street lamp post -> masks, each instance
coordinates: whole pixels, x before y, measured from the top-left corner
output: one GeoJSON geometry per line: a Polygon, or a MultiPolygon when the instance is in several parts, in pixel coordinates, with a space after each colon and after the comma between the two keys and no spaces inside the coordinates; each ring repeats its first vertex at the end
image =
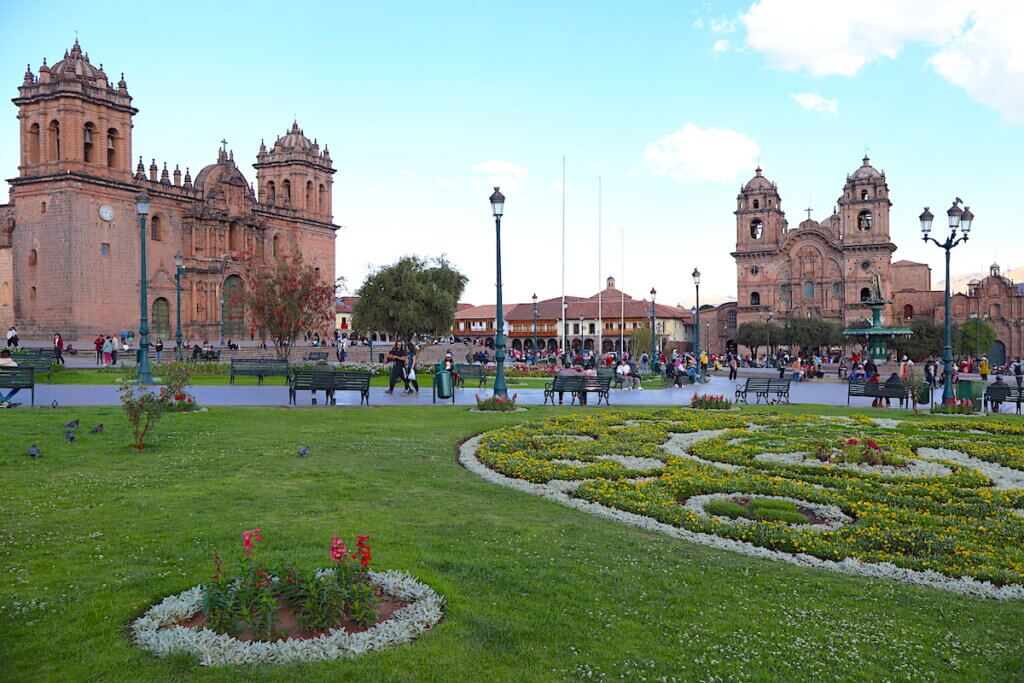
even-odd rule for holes
{"type": "Polygon", "coordinates": [[[538,356],[537,342],[538,322],[538,317],[539,313],[537,305],[538,298],[535,292],[532,297],[533,305],[532,313],[533,315],[533,355],[534,362],[535,364],[538,356]]]}
{"type": "Polygon", "coordinates": [[[176,343],[176,350],[175,357],[177,361],[184,361],[183,346],[183,341],[181,315],[181,277],[183,273],[183,255],[179,252],[174,257],[176,268],[175,274],[176,290],[176,331],[175,335],[176,343]]]}
{"type": "Polygon", "coordinates": [[[703,376],[703,371],[701,360],[700,312],[699,293],[699,287],[701,275],[698,269],[695,268],[692,275],[696,290],[695,323],[695,342],[694,346],[696,367],[698,375],[703,376]]]}
{"type": "Polygon", "coordinates": [[[943,373],[944,380],[943,391],[943,403],[953,402],[955,396],[952,381],[951,303],[950,286],[950,255],[952,248],[968,240],[974,216],[967,206],[961,209],[962,200],[957,197],[947,212],[949,234],[945,240],[941,242],[929,236],[934,217],[927,206],[919,217],[923,241],[933,243],[945,251],[945,272],[944,311],[945,319],[944,328],[943,373]],[[958,238],[957,234],[958,229],[962,233],[958,238]]]}
{"type": "Polygon", "coordinates": [[[151,365],[148,357],[149,341],[147,278],[146,237],[146,220],[150,207],[150,195],[144,190],[136,195],[136,209],[139,220],[140,240],[140,338],[140,354],[138,364],[138,383],[149,385],[153,384],[151,365]]]}
{"type": "Polygon", "coordinates": [[[655,303],[656,291],[654,287],[650,290],[651,300],[651,307],[650,311],[651,319],[651,355],[649,365],[649,367],[653,373],[656,361],[657,344],[656,323],[656,316],[655,303]]]}
{"type": "Polygon", "coordinates": [[[773,314],[768,313],[766,317],[765,329],[766,333],[766,367],[772,367],[770,356],[770,323],[773,318],[773,314]]]}
{"type": "Polygon", "coordinates": [[[500,228],[505,198],[499,191],[499,187],[495,186],[494,191],[490,198],[496,229],[496,316],[497,330],[495,348],[496,370],[493,391],[493,397],[508,400],[508,395],[504,368],[505,350],[505,342],[502,293],[501,262],[501,243],[500,228]]]}

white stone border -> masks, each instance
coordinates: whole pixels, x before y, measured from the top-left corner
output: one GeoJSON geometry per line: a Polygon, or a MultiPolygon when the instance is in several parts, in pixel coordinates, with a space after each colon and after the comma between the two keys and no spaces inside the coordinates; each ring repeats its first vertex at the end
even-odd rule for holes
{"type": "Polygon", "coordinates": [[[758,521],[742,517],[735,518],[713,515],[706,511],[706,505],[715,500],[723,500],[732,502],[734,498],[741,497],[785,501],[810,510],[818,517],[823,520],[823,524],[807,523],[803,524],[787,523],[787,527],[794,530],[835,531],[854,521],[837,506],[817,503],[789,497],[738,492],[718,493],[692,496],[686,500],[684,507],[699,516],[714,519],[726,523],[749,525],[758,521]]]}
{"type": "Polygon", "coordinates": [[[749,543],[691,531],[663,523],[648,517],[572,497],[553,484],[536,484],[508,477],[492,470],[477,459],[476,452],[482,434],[465,441],[459,450],[459,460],[462,465],[486,481],[543,497],[583,512],[675,538],[719,549],[737,552],[749,556],[786,562],[791,564],[874,578],[883,578],[913,585],[925,586],[967,595],[997,599],[1024,599],[1024,585],[1018,584],[999,586],[969,577],[951,578],[931,570],[920,571],[903,568],[890,563],[867,563],[851,557],[840,561],[827,560],[806,554],[792,554],[768,549],[749,543]]]}
{"type": "Polygon", "coordinates": [[[323,661],[355,656],[411,642],[441,621],[443,614],[444,599],[428,586],[409,575],[398,571],[376,572],[370,571],[370,578],[386,595],[408,601],[408,605],[394,612],[390,618],[360,633],[350,633],[343,629],[332,629],[328,634],[308,639],[294,639],[272,642],[242,641],[206,628],[171,626],[195,615],[202,606],[202,586],[196,586],[179,594],[168,597],[130,624],[134,642],[158,657],[163,657],[175,652],[184,652],[196,655],[203,666],[323,661]]]}
{"type": "Polygon", "coordinates": [[[792,453],[763,453],[755,455],[753,459],[760,462],[790,465],[827,468],[895,478],[920,478],[947,477],[952,475],[952,470],[941,464],[911,457],[902,456],[906,464],[903,468],[890,465],[870,465],[862,463],[836,462],[823,462],[805,452],[794,452],[792,453]]]}

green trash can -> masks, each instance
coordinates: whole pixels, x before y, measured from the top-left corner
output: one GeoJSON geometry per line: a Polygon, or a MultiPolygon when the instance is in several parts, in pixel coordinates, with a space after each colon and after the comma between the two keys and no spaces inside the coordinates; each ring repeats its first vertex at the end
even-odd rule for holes
{"type": "Polygon", "coordinates": [[[985,381],[960,380],[957,383],[955,395],[958,400],[971,400],[974,405],[974,411],[979,413],[982,409],[983,397],[986,385],[985,381]]]}
{"type": "Polygon", "coordinates": [[[443,363],[438,363],[435,368],[433,383],[433,402],[436,403],[438,398],[445,400],[451,399],[455,403],[453,379],[451,372],[445,369],[443,363]]]}

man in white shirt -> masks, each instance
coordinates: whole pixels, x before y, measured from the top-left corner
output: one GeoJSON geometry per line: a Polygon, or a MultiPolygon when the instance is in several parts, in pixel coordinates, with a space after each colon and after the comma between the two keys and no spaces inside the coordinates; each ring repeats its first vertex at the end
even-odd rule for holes
{"type": "MultiPolygon", "coordinates": [[[[11,352],[7,349],[2,349],[0,352],[0,367],[17,367],[17,364],[11,356],[11,352]]],[[[20,390],[20,388],[13,388],[10,392],[4,395],[0,392],[0,407],[5,408],[12,406],[11,400],[20,390]]]]}

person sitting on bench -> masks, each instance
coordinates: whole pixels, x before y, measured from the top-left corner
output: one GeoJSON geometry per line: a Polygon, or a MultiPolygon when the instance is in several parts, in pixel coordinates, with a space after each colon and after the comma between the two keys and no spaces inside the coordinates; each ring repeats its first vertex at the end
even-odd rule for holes
{"type": "MultiPolygon", "coordinates": [[[[889,387],[900,387],[904,385],[897,372],[893,372],[887,380],[885,381],[884,386],[889,387]]],[[[886,408],[891,407],[890,398],[886,397],[884,399],[884,404],[886,408]]],[[[901,398],[900,403],[901,409],[904,405],[904,400],[901,398]]],[[[880,403],[878,407],[882,407],[880,403]]]]}
{"type": "MultiPolygon", "coordinates": [[[[7,348],[0,350],[0,367],[17,367],[17,363],[13,359],[9,350],[7,348]]],[[[0,407],[6,408],[17,404],[12,404],[11,400],[21,389],[16,387],[5,395],[0,392],[0,407]]]]}
{"type": "MultiPolygon", "coordinates": [[[[1003,381],[1002,375],[997,375],[995,381],[990,386],[990,388],[1001,389],[1008,389],[1009,385],[1003,381]]],[[[1000,412],[1000,408],[1003,401],[993,398],[991,405],[992,412],[997,414],[1000,412]]]]}

